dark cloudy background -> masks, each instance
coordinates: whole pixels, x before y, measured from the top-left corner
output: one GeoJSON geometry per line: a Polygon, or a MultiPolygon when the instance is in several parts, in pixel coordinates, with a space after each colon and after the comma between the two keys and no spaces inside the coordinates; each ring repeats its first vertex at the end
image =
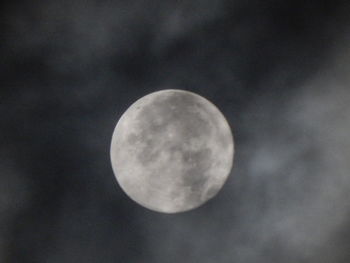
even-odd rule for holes
{"type": "Polygon", "coordinates": [[[348,263],[350,258],[350,6],[349,1],[313,0],[253,0],[249,1],[199,0],[176,1],[162,0],[69,1],[63,0],[29,1],[8,1],[1,4],[0,19],[0,87],[0,262],[8,263],[115,262],[169,263],[188,262],[210,263],[215,262],[255,263],[286,262],[348,263]],[[150,92],[165,88],[185,89],[198,93],[215,103],[227,118],[234,131],[236,146],[234,169],[226,185],[214,199],[196,210],[176,215],[161,214],[144,209],[129,199],[115,182],[109,159],[109,149],[112,132],[118,119],[131,103],[150,92]]]}

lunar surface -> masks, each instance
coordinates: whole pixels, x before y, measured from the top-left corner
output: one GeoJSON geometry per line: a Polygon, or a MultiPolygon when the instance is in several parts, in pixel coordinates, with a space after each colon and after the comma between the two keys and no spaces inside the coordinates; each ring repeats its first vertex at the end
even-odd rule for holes
{"type": "Polygon", "coordinates": [[[191,92],[180,90],[162,90],[145,96],[134,102],[121,117],[117,124],[112,137],[111,150],[111,160],[113,171],[120,186],[130,198],[146,208],[163,213],[175,213],[190,210],[198,207],[216,195],[222,187],[231,171],[234,151],[234,146],[232,132],[224,116],[213,104],[204,98],[191,92]]]}

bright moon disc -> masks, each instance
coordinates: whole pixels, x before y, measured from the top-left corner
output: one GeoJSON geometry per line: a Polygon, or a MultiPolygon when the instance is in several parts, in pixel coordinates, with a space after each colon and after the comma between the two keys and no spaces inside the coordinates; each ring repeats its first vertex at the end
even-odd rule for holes
{"type": "Polygon", "coordinates": [[[182,90],[162,90],[145,96],[138,100],[127,109],[118,122],[114,131],[111,144],[111,161],[114,173],[119,184],[128,196],[141,205],[149,209],[165,213],[176,213],[193,209],[201,205],[216,195],[222,187],[231,171],[234,151],[234,146],[232,132],[224,116],[213,104],[204,98],[191,92],[182,90]]]}

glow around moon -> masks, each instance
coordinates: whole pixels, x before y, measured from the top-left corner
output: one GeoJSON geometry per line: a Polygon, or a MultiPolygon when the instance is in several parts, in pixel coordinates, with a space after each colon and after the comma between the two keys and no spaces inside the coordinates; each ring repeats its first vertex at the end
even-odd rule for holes
{"type": "Polygon", "coordinates": [[[182,212],[198,207],[216,195],[222,187],[231,171],[234,151],[234,146],[232,132],[226,120],[219,110],[210,102],[204,98],[191,92],[180,90],[162,90],[148,95],[138,100],[127,109],[118,122],[112,137],[111,150],[111,160],[113,171],[120,186],[130,198],[145,207],[159,212],[170,213],[182,212]]]}

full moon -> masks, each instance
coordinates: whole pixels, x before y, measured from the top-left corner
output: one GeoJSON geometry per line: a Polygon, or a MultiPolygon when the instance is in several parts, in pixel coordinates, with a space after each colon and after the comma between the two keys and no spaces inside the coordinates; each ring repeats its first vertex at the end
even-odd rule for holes
{"type": "Polygon", "coordinates": [[[232,167],[234,151],[233,136],[229,125],[222,113],[208,100],[192,92],[181,90],[162,90],[144,96],[131,105],[121,117],[117,124],[113,133],[110,152],[113,171],[120,186],[129,197],[139,204],[154,211],[166,213],[175,213],[187,211],[198,207],[216,195],[225,183],[232,167]]]}

